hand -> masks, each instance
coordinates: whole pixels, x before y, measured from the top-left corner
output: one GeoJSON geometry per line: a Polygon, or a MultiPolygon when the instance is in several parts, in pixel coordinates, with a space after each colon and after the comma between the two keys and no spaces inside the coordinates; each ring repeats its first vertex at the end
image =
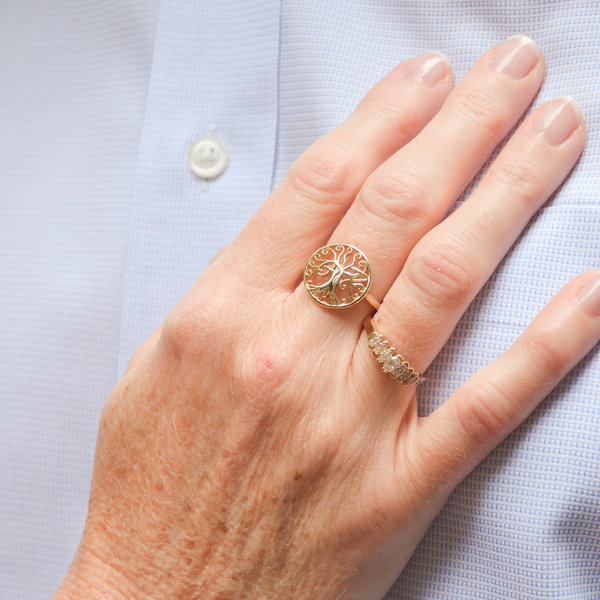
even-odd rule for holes
{"type": "Polygon", "coordinates": [[[102,412],[87,523],[77,555],[56,598],[223,599],[380,599],[398,576],[453,488],[536,407],[572,366],[596,343],[600,334],[599,301],[587,292],[600,273],[587,271],[570,282],[548,303],[513,345],[490,365],[471,377],[429,417],[417,416],[416,386],[403,386],[381,371],[370,350],[361,322],[373,309],[364,301],[346,310],[328,310],[312,302],[302,282],[303,268],[314,250],[330,241],[354,244],[370,258],[373,274],[372,295],[384,301],[373,322],[421,374],[435,358],[468,306],[531,217],[567,175],[584,146],[585,129],[575,103],[558,97],[533,111],[514,133],[469,198],[445,219],[458,195],[529,106],[543,80],[544,62],[535,45],[515,37],[485,53],[453,90],[449,67],[443,59],[431,53],[399,65],[368,93],[346,122],[308,148],[234,242],[216,257],[155,333],[137,350],[125,375],[111,393],[102,412]]]}

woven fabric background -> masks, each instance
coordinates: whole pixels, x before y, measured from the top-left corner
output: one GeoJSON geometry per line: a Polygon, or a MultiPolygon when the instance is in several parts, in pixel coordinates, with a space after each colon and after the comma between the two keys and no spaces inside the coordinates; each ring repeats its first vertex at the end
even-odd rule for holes
{"type": "MultiPolygon", "coordinates": [[[[307,145],[343,121],[367,90],[397,63],[432,48],[447,53],[458,80],[482,52],[511,34],[524,33],[536,39],[547,61],[547,75],[534,107],[557,95],[570,94],[580,102],[589,130],[588,146],[570,178],[538,213],[465,315],[430,370],[430,379],[419,391],[419,411],[427,415],[467,378],[505,350],[550,297],[575,274],[600,265],[600,79],[600,3],[593,1],[367,1],[265,0],[210,2],[191,0],[24,0],[3,5],[0,11],[0,535],[0,599],[46,599],[58,585],[74,553],[85,517],[98,419],[103,402],[137,345],[158,325],[220,247],[232,239],[307,145]],[[185,160],[190,141],[209,132],[218,135],[228,148],[231,163],[221,178],[205,185],[192,175],[185,160]]],[[[455,490],[390,593],[387,599],[600,599],[600,358],[595,350],[568,375],[540,407],[455,490]]]]}

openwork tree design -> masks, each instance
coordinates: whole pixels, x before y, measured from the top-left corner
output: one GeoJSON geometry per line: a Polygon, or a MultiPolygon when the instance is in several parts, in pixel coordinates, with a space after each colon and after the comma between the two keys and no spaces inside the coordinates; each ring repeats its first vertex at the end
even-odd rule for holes
{"type": "Polygon", "coordinates": [[[364,297],[369,289],[371,278],[370,266],[365,256],[357,249],[344,243],[322,247],[313,254],[307,263],[304,273],[304,282],[309,293],[315,301],[325,306],[336,308],[341,308],[352,305],[364,297]]]}

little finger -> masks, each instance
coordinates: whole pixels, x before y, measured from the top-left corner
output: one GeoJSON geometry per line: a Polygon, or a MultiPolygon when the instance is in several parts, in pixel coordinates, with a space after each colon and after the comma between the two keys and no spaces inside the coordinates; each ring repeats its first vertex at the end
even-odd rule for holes
{"type": "Polygon", "coordinates": [[[442,405],[423,420],[412,441],[410,467],[426,488],[431,486],[454,487],[501,441],[527,417],[573,366],[577,364],[600,339],[600,269],[579,275],[563,287],[538,314],[511,347],[492,363],[471,377],[442,405]]]}

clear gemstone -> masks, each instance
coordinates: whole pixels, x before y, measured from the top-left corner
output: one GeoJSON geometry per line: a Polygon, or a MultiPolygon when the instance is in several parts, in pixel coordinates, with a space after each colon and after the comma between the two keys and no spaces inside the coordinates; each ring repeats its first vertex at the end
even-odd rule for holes
{"type": "Polygon", "coordinates": [[[373,349],[373,353],[377,356],[381,354],[380,353],[384,351],[389,344],[388,340],[383,340],[377,344],[373,349]]]}
{"type": "Polygon", "coordinates": [[[414,373],[414,371],[412,368],[408,368],[407,370],[399,380],[403,383],[407,384],[407,382],[414,373]]]}
{"type": "Polygon", "coordinates": [[[385,362],[394,354],[395,350],[394,348],[387,348],[381,352],[377,360],[380,364],[385,362]]]}
{"type": "Polygon", "coordinates": [[[418,380],[418,376],[416,372],[411,373],[413,374],[404,382],[408,385],[413,383],[418,380]]]}
{"type": "Polygon", "coordinates": [[[373,348],[382,340],[382,336],[378,334],[372,333],[369,337],[369,347],[373,348]]]}
{"type": "Polygon", "coordinates": [[[406,369],[408,368],[408,364],[407,362],[399,361],[396,368],[393,373],[393,377],[398,378],[405,373],[406,369]]]}
{"type": "Polygon", "coordinates": [[[386,361],[382,368],[383,372],[387,373],[391,373],[396,367],[399,361],[399,356],[397,355],[393,356],[386,361]]]}

